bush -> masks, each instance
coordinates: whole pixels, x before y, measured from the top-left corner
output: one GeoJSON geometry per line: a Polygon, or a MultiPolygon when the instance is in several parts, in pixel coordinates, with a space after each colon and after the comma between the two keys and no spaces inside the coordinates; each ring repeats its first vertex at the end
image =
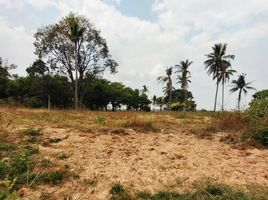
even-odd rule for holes
{"type": "Polygon", "coordinates": [[[248,110],[246,111],[247,117],[250,120],[258,121],[262,119],[260,118],[268,117],[268,99],[254,99],[250,104],[250,106],[248,110]]]}
{"type": "Polygon", "coordinates": [[[62,183],[65,177],[66,172],[61,170],[59,170],[49,173],[43,174],[41,178],[44,183],[47,184],[56,185],[62,183]]]}
{"type": "Polygon", "coordinates": [[[256,133],[257,140],[259,140],[262,144],[264,146],[268,146],[268,128],[262,128],[264,129],[259,129],[256,133]]]}
{"type": "Polygon", "coordinates": [[[114,184],[111,189],[110,192],[110,194],[116,194],[114,195],[120,194],[125,192],[125,191],[122,185],[120,184],[114,184]]]}
{"type": "Polygon", "coordinates": [[[40,131],[41,130],[37,130],[30,128],[23,131],[24,136],[25,135],[30,136],[39,136],[41,134],[40,131]]]}

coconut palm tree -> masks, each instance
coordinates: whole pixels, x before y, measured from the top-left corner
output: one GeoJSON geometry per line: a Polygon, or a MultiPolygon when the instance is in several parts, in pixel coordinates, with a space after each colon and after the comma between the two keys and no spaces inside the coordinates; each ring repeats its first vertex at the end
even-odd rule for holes
{"type": "Polygon", "coordinates": [[[156,95],[155,94],[152,99],[152,103],[155,107],[157,99],[156,95]]]}
{"type": "Polygon", "coordinates": [[[189,66],[194,62],[188,60],[188,59],[185,61],[181,61],[179,65],[174,65],[179,69],[175,72],[180,74],[177,77],[178,82],[177,83],[181,84],[181,88],[184,92],[185,93],[184,98],[185,98],[184,102],[186,102],[187,98],[187,93],[188,83],[191,83],[190,77],[191,79],[191,74],[189,70],[189,66]]]}
{"type": "Polygon", "coordinates": [[[156,79],[161,83],[166,83],[166,87],[164,87],[164,91],[169,97],[168,107],[170,107],[172,99],[171,99],[173,87],[171,76],[172,75],[173,67],[170,67],[166,69],[166,75],[164,76],[160,76],[156,79]]]}
{"type": "Polygon", "coordinates": [[[255,88],[250,86],[251,82],[246,82],[245,78],[246,76],[246,74],[242,73],[244,74],[239,75],[237,80],[233,80],[232,83],[233,84],[231,89],[230,90],[231,93],[233,93],[237,91],[238,91],[238,109],[240,112],[240,106],[241,96],[243,92],[246,95],[248,92],[248,90],[256,90],[255,88]]]}
{"type": "Polygon", "coordinates": [[[225,66],[224,66],[221,68],[219,76],[219,80],[221,80],[222,86],[222,111],[224,111],[224,96],[225,86],[226,82],[229,82],[231,76],[235,73],[236,73],[236,70],[231,69],[231,65],[227,65],[225,66]]]}
{"type": "Polygon", "coordinates": [[[220,82],[220,73],[221,69],[225,66],[231,66],[230,60],[232,60],[234,59],[234,55],[226,55],[226,52],[227,44],[223,44],[219,43],[220,44],[215,44],[213,48],[212,46],[213,52],[211,53],[206,55],[207,59],[204,63],[205,67],[207,70],[208,75],[212,75],[214,81],[216,78],[216,90],[214,106],[214,113],[216,110],[217,100],[219,84],[220,82]]]}
{"type": "Polygon", "coordinates": [[[80,49],[79,44],[82,39],[83,35],[85,31],[85,28],[80,25],[79,18],[78,18],[74,15],[76,14],[70,13],[66,18],[69,30],[68,33],[69,34],[68,36],[70,39],[74,44],[74,49],[73,49],[75,61],[75,109],[79,108],[78,107],[78,69],[79,65],[78,60],[78,56],[80,49]]]}
{"type": "Polygon", "coordinates": [[[143,85],[142,88],[141,93],[144,94],[148,93],[149,92],[148,87],[149,86],[143,85]]]}

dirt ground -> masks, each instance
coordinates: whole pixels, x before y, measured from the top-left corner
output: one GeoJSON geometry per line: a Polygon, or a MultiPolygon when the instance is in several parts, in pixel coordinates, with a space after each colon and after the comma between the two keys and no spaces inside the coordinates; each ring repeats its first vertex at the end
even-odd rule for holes
{"type": "Polygon", "coordinates": [[[130,129],[118,129],[117,131],[103,130],[98,133],[83,132],[73,129],[52,128],[48,127],[43,130],[45,137],[51,138],[56,137],[64,139],[58,143],[46,147],[39,145],[40,154],[60,165],[66,165],[70,166],[70,171],[75,174],[77,178],[73,178],[57,186],[37,186],[37,188],[29,189],[24,188],[25,199],[95,199],[109,199],[109,190],[113,183],[120,183],[131,190],[140,191],[156,192],[164,189],[171,188],[176,191],[186,190],[200,180],[210,179],[232,185],[253,185],[258,184],[268,187],[268,150],[251,148],[247,149],[242,148],[234,148],[227,144],[220,142],[217,137],[209,140],[203,139],[199,139],[193,135],[177,131],[149,133],[144,133],[136,132],[130,129]],[[54,155],[63,152],[69,156],[66,160],[60,160],[54,155]]]}

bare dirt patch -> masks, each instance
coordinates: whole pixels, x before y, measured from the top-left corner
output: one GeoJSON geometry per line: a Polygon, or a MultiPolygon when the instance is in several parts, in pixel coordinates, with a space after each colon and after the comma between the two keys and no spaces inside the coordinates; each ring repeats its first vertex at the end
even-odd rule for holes
{"type": "Polygon", "coordinates": [[[249,149],[245,149],[233,148],[229,145],[221,142],[216,138],[209,140],[200,139],[192,135],[178,131],[162,132],[140,133],[134,131],[130,129],[110,130],[109,129],[104,132],[80,132],[74,129],[45,128],[43,132],[47,138],[56,137],[63,138],[58,143],[54,143],[46,147],[40,146],[40,154],[60,165],[68,165],[74,177],[57,186],[39,186],[26,192],[24,199],[61,199],[65,198],[80,199],[109,199],[109,189],[113,183],[120,183],[129,188],[139,191],[147,191],[152,193],[170,187],[174,190],[181,191],[193,186],[198,181],[208,178],[228,184],[244,186],[253,184],[257,184],[268,187],[268,150],[258,149],[253,148],[249,149]],[[56,156],[62,152],[69,156],[65,159],[61,160],[56,156]]]}

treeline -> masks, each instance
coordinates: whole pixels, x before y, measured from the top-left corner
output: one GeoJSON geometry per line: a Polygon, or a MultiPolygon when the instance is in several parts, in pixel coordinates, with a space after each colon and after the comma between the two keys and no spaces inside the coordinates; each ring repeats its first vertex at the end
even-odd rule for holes
{"type": "MultiPolygon", "coordinates": [[[[73,107],[74,104],[73,85],[66,76],[61,75],[57,73],[53,74],[42,60],[35,61],[31,66],[26,69],[27,73],[27,77],[20,77],[16,75],[11,75],[8,70],[15,68],[15,65],[9,65],[3,62],[2,58],[0,58],[0,81],[1,85],[0,92],[0,98],[2,102],[12,104],[36,108],[42,107],[59,108],[66,108],[73,107]]],[[[124,106],[128,110],[135,110],[150,111],[150,101],[146,93],[138,89],[133,89],[117,82],[111,82],[100,77],[94,77],[88,73],[86,73],[84,79],[80,84],[83,85],[83,98],[80,100],[82,107],[88,108],[92,110],[107,110],[109,106],[114,111],[124,106]]]]}

